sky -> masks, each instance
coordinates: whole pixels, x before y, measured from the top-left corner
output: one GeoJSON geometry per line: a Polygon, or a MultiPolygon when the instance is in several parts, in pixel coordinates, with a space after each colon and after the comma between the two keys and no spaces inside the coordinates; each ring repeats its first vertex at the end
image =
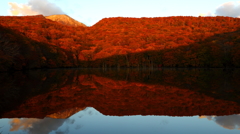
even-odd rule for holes
{"type": "Polygon", "coordinates": [[[202,0],[196,1],[184,0],[178,1],[180,0],[0,0],[0,16],[4,16],[17,15],[19,16],[24,15],[31,15],[42,14],[45,16],[56,14],[66,14],[78,21],[83,23],[89,26],[93,25],[103,18],[114,17],[155,17],[178,16],[200,16],[198,15],[207,16],[221,16],[240,17],[240,1],[218,0],[202,0]]]}

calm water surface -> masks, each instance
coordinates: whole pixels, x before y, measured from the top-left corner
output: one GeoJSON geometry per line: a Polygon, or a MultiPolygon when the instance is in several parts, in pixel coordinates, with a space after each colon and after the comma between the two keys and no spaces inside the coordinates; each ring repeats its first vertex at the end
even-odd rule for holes
{"type": "Polygon", "coordinates": [[[10,73],[1,73],[0,78],[0,132],[3,134],[14,133],[19,134],[62,134],[69,133],[73,134],[77,133],[90,134],[132,134],[136,133],[143,134],[158,134],[162,133],[167,134],[191,133],[200,134],[204,133],[233,134],[240,134],[240,69],[234,69],[167,69],[145,70],[130,69],[126,70],[69,69],[52,70],[39,70],[10,73]]]}

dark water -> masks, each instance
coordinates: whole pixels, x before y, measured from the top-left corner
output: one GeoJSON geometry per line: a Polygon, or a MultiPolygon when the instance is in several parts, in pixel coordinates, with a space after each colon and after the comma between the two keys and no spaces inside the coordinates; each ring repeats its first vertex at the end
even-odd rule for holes
{"type": "Polygon", "coordinates": [[[240,132],[240,69],[166,69],[140,70],[134,69],[116,70],[86,69],[52,69],[50,70],[38,70],[10,73],[1,73],[0,78],[0,132],[3,134],[7,133],[54,134],[76,133],[91,134],[129,134],[138,133],[142,134],[177,133],[194,133],[198,134],[207,133],[234,134],[240,132]]]}

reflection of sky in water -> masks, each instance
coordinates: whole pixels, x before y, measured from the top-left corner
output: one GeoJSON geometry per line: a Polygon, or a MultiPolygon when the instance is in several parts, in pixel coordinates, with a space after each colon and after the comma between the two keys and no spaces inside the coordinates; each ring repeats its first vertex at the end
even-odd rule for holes
{"type": "Polygon", "coordinates": [[[0,120],[0,124],[2,133],[18,133],[41,134],[60,134],[71,133],[96,134],[100,133],[107,134],[134,134],[132,133],[144,134],[175,133],[189,133],[200,134],[204,133],[233,134],[239,134],[240,122],[240,115],[220,116],[201,116],[200,118],[208,118],[206,119],[199,119],[199,116],[187,117],[180,117],[158,116],[139,116],[141,115],[133,116],[107,116],[103,115],[93,108],[87,108],[79,112],[67,119],[54,119],[50,118],[38,119],[29,118],[15,119],[4,119],[0,120]]]}

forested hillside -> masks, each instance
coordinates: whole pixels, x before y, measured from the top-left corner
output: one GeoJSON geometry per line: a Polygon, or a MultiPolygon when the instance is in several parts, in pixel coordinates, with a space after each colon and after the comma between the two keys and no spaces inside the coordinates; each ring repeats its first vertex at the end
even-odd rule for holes
{"type": "Polygon", "coordinates": [[[37,16],[26,16],[22,17],[4,16],[0,17],[0,70],[3,71],[14,69],[21,70],[21,69],[42,68],[75,67],[152,67],[240,67],[240,19],[228,17],[186,17],[182,16],[172,17],[140,18],[125,18],[121,17],[111,18],[105,18],[94,25],[90,27],[85,27],[81,26],[75,27],[68,26],[45,18],[44,16],[39,15],[37,16]]]}

